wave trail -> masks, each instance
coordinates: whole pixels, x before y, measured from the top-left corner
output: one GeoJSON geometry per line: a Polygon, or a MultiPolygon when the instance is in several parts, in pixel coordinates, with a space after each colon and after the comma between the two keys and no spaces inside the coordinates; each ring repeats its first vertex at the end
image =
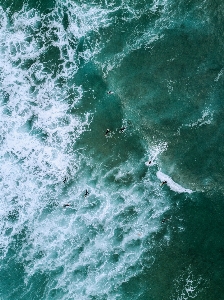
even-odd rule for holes
{"type": "Polygon", "coordinates": [[[159,180],[160,179],[162,181],[166,181],[168,186],[170,187],[170,189],[176,192],[181,193],[189,193],[189,194],[193,193],[193,191],[189,189],[187,189],[178,184],[172,180],[169,176],[165,174],[160,171],[159,170],[156,174],[159,180]]]}

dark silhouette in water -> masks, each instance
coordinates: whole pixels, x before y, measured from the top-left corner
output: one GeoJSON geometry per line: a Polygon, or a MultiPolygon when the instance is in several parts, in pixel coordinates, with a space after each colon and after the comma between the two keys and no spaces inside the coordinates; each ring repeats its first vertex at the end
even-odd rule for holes
{"type": "Polygon", "coordinates": [[[64,179],[63,178],[63,183],[66,183],[67,179],[66,175],[64,179]]]}
{"type": "Polygon", "coordinates": [[[126,128],[127,127],[123,127],[119,130],[122,134],[126,128]]]}
{"type": "Polygon", "coordinates": [[[113,92],[112,91],[108,91],[107,94],[113,94],[113,92]]]}
{"type": "Polygon", "coordinates": [[[161,223],[165,223],[165,222],[170,220],[170,218],[163,218],[161,222],[161,223]]]}
{"type": "Polygon", "coordinates": [[[89,193],[87,189],[86,190],[84,196],[86,197],[89,193]]]}
{"type": "Polygon", "coordinates": [[[69,207],[71,205],[69,204],[64,204],[63,207],[69,207]]]}
{"type": "Polygon", "coordinates": [[[161,185],[167,184],[167,181],[162,181],[160,185],[163,186],[161,185]]]}
{"type": "Polygon", "coordinates": [[[111,130],[107,129],[105,135],[106,136],[110,131],[111,130]]]}

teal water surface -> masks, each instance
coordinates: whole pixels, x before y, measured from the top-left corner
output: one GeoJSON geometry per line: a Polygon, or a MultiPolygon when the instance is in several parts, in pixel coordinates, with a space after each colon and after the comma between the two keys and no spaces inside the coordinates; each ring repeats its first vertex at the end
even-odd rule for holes
{"type": "Polygon", "coordinates": [[[46,299],[121,300],[181,300],[185,299],[212,300],[223,299],[224,259],[223,219],[224,201],[223,177],[224,173],[223,114],[223,79],[224,67],[223,44],[223,3],[214,1],[141,0],[49,1],[13,1],[1,0],[0,5],[0,122],[1,126],[0,171],[0,225],[1,229],[0,246],[1,263],[0,282],[0,298],[14,300],[46,299]]]}

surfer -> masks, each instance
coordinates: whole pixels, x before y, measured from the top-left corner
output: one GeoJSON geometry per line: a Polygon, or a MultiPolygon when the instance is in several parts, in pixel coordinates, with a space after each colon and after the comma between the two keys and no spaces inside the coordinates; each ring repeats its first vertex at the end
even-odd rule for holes
{"type": "Polygon", "coordinates": [[[148,163],[150,166],[151,162],[151,161],[149,161],[148,163]]]}
{"type": "Polygon", "coordinates": [[[63,178],[63,183],[66,183],[67,179],[66,175],[64,179],[63,178]]]}
{"type": "Polygon", "coordinates": [[[84,196],[86,197],[89,193],[87,189],[86,190],[84,196]]]}
{"type": "Polygon", "coordinates": [[[170,218],[163,218],[161,222],[161,223],[165,223],[165,222],[170,220],[170,218]]]}
{"type": "Polygon", "coordinates": [[[111,90],[106,93],[108,94],[113,94],[113,92],[111,90]]]}
{"type": "Polygon", "coordinates": [[[127,127],[123,127],[119,130],[122,134],[126,128],[127,127]]]}
{"type": "Polygon", "coordinates": [[[106,136],[110,131],[111,130],[107,129],[105,135],[106,136]]]}
{"type": "Polygon", "coordinates": [[[161,185],[167,184],[167,181],[162,181],[160,185],[163,186],[161,185]]]}
{"type": "Polygon", "coordinates": [[[69,207],[71,205],[69,204],[64,204],[63,207],[69,207]]]}

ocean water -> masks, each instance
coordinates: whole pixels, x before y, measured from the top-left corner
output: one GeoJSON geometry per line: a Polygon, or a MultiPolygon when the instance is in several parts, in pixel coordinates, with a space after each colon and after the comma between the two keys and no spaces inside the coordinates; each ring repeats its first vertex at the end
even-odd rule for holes
{"type": "Polygon", "coordinates": [[[224,167],[224,125],[223,121],[224,69],[223,40],[224,2],[211,0],[42,0],[34,1],[0,0],[0,230],[0,300],[7,300],[185,300],[224,300],[224,189],[223,185],[224,167]]]}

